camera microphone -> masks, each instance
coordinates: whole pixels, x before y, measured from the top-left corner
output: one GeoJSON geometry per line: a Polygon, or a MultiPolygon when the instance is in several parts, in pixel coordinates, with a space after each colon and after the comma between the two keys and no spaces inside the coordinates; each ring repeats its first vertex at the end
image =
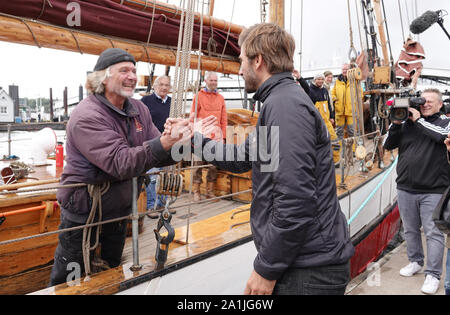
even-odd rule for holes
{"type": "Polygon", "coordinates": [[[410,31],[414,34],[419,34],[423,32],[428,29],[432,25],[440,20],[440,12],[442,11],[427,11],[414,20],[413,20],[410,26],[410,31]]]}

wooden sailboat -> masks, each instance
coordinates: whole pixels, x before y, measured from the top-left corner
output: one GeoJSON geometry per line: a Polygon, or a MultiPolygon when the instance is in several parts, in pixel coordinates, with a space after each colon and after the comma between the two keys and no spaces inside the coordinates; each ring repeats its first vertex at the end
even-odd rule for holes
{"type": "MultiPolygon", "coordinates": [[[[132,262],[128,261],[124,265],[92,276],[89,282],[69,283],[38,291],[37,294],[112,294],[116,293],[163,294],[240,294],[251,270],[256,251],[253,244],[250,227],[247,222],[249,205],[245,205],[213,217],[196,222],[187,228],[182,226],[177,230],[175,240],[169,247],[169,256],[164,268],[155,271],[156,264],[153,257],[147,257],[141,261],[142,269],[131,271],[132,262]],[[184,233],[188,233],[189,242],[184,241],[184,233]],[[206,229],[212,225],[216,228],[206,229]]],[[[352,277],[360,272],[383,251],[399,229],[399,215],[396,207],[395,164],[389,155],[384,157],[385,169],[374,168],[361,176],[360,172],[346,176],[345,184],[338,189],[341,208],[348,218],[351,236],[357,252],[352,261],[352,277]]],[[[96,54],[111,46],[127,49],[138,60],[168,65],[175,65],[175,53],[170,49],[152,46],[147,43],[107,37],[32,21],[23,22],[14,17],[0,16],[0,39],[18,43],[96,54]],[[17,32],[10,32],[11,27],[17,32]]],[[[189,67],[228,73],[237,73],[240,68],[235,56],[229,56],[225,58],[201,56],[199,65],[197,55],[191,55],[189,67]]],[[[225,194],[241,191],[251,187],[251,174],[238,175],[221,171],[215,192],[225,194]]],[[[271,21],[284,25],[284,1],[271,1],[271,21]]],[[[236,111],[233,116],[238,125],[252,125],[256,123],[252,112],[236,111]]],[[[245,201],[251,201],[251,195],[238,197],[245,201]]],[[[184,177],[188,186],[189,171],[186,171],[184,177]]],[[[56,220],[59,211],[54,211],[52,218],[56,220]]],[[[35,280],[34,274],[22,279],[35,280]]],[[[8,283],[12,281],[0,278],[0,283],[8,283]]],[[[336,176],[337,183],[342,183],[341,176],[336,176]]],[[[152,9],[150,4],[145,10],[152,9]]]]}

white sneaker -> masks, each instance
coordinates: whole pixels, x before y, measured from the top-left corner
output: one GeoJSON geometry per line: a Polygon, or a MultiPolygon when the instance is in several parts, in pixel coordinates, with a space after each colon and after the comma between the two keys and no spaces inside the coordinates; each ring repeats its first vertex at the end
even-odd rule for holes
{"type": "Polygon", "coordinates": [[[426,294],[434,294],[438,291],[440,280],[430,275],[427,275],[425,279],[424,283],[421,289],[422,292],[426,294]]]}
{"type": "Polygon", "coordinates": [[[407,265],[400,270],[400,275],[406,277],[410,277],[422,270],[422,266],[421,266],[416,262],[412,262],[407,265]]]}

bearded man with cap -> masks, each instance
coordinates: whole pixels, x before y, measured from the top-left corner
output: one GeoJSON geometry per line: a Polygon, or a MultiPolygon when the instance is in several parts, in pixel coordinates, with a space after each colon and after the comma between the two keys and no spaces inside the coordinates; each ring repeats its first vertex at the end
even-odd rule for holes
{"type": "MultiPolygon", "coordinates": [[[[111,48],[104,51],[99,57],[93,72],[87,76],[86,87],[90,95],[78,104],[72,113],[66,128],[67,139],[66,146],[66,163],[61,179],[61,185],[77,184],[100,185],[107,184],[101,195],[102,210],[101,219],[103,221],[125,216],[131,213],[132,197],[132,178],[142,175],[150,168],[167,166],[175,163],[170,156],[169,150],[183,136],[162,135],[153,122],[148,108],[140,101],[132,98],[137,81],[135,61],[132,55],[121,49],[111,48]]],[[[53,268],[51,273],[50,286],[72,280],[67,278],[78,267],[82,274],[84,268],[82,242],[83,229],[61,233],[55,254],[53,268]]],[[[91,211],[92,199],[87,186],[72,188],[60,188],[57,193],[57,198],[61,208],[61,220],[60,229],[69,228],[85,224],[91,211]]],[[[102,225],[99,238],[101,245],[101,259],[111,267],[117,267],[120,263],[126,235],[126,220],[102,225]]],[[[187,123],[179,122],[177,131],[190,134],[190,128],[187,123]]],[[[138,179],[138,187],[142,187],[143,179],[138,179]]],[[[94,241],[95,237],[94,232],[90,239],[94,241]]]]}

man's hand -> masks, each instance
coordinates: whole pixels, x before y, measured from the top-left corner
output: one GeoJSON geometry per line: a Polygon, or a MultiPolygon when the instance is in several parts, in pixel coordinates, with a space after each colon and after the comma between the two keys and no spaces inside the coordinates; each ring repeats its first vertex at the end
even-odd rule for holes
{"type": "Polygon", "coordinates": [[[410,118],[413,122],[415,122],[421,117],[421,113],[415,109],[410,107],[409,108],[409,112],[411,113],[410,118]]]}
{"type": "Polygon", "coordinates": [[[295,69],[294,69],[292,73],[292,74],[298,81],[301,77],[301,75],[299,71],[295,69]]]}
{"type": "Polygon", "coordinates": [[[216,117],[211,115],[203,119],[199,119],[194,124],[194,120],[192,116],[191,122],[192,126],[194,132],[198,132],[202,134],[204,137],[212,139],[218,141],[222,141],[223,137],[222,130],[218,124],[217,118],[216,117]]]}
{"type": "Polygon", "coordinates": [[[195,114],[191,112],[189,119],[177,118],[168,118],[164,126],[165,130],[164,129],[163,135],[167,135],[172,133],[172,129],[181,122],[185,123],[187,122],[192,130],[192,132],[198,132],[202,133],[205,137],[209,135],[217,129],[218,125],[216,116],[209,116],[203,119],[198,119],[194,124],[194,118],[195,114]]]}
{"type": "Polygon", "coordinates": [[[450,152],[450,132],[444,142],[446,146],[448,151],[450,152]]]}
{"type": "Polygon", "coordinates": [[[182,118],[168,118],[166,121],[166,123],[164,125],[165,130],[163,131],[162,135],[170,135],[172,130],[172,126],[183,121],[186,121],[186,119],[182,118]]]}
{"type": "Polygon", "coordinates": [[[271,295],[275,286],[276,282],[276,280],[268,280],[264,278],[257,273],[253,270],[253,271],[248,281],[245,289],[244,292],[245,295],[271,295]]]}
{"type": "Polygon", "coordinates": [[[163,133],[160,139],[162,146],[165,151],[169,151],[175,143],[179,142],[183,142],[187,141],[191,139],[193,135],[192,126],[190,125],[188,120],[184,119],[174,118],[170,123],[170,128],[166,128],[163,133]]]}

